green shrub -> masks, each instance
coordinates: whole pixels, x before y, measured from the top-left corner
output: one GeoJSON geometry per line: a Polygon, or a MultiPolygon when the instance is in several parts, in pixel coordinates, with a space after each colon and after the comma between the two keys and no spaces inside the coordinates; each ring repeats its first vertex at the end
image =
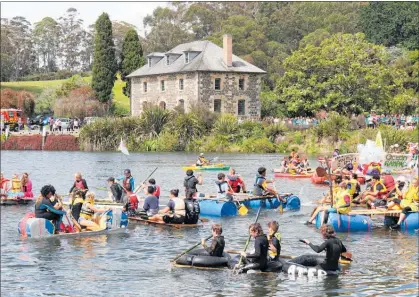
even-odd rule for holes
{"type": "Polygon", "coordinates": [[[221,136],[227,136],[230,141],[234,141],[234,140],[237,136],[238,129],[239,125],[238,124],[237,119],[234,115],[228,114],[222,114],[222,115],[218,117],[214,124],[213,133],[214,133],[221,136]]]}
{"type": "Polygon", "coordinates": [[[275,141],[278,136],[282,136],[286,134],[284,133],[288,130],[286,126],[281,124],[275,123],[277,124],[271,124],[267,125],[264,127],[264,131],[266,135],[267,138],[273,142],[275,141]]]}
{"type": "Polygon", "coordinates": [[[160,134],[157,140],[157,151],[162,151],[166,152],[177,151],[179,150],[179,133],[176,131],[170,131],[166,130],[160,134]]]}
{"type": "Polygon", "coordinates": [[[348,131],[349,129],[350,120],[346,117],[341,115],[336,112],[331,112],[328,116],[326,120],[322,121],[316,126],[311,129],[316,136],[317,136],[319,140],[322,138],[330,138],[334,142],[338,142],[341,138],[343,133],[348,131]]]}
{"type": "Polygon", "coordinates": [[[241,146],[244,152],[266,153],[270,153],[275,152],[275,147],[273,143],[269,141],[269,139],[265,137],[261,138],[255,138],[254,137],[244,140],[241,146]]]}

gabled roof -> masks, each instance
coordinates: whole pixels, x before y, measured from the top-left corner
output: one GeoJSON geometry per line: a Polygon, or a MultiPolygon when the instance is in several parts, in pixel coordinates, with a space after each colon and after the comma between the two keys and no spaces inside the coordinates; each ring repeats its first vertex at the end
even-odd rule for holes
{"type": "Polygon", "coordinates": [[[196,41],[183,44],[177,46],[165,54],[177,54],[185,52],[196,52],[200,53],[187,64],[186,63],[182,55],[168,66],[163,58],[151,67],[147,64],[127,76],[129,77],[146,76],[155,75],[177,73],[201,71],[220,72],[254,73],[263,74],[267,72],[257,67],[234,55],[232,55],[232,67],[227,67],[224,62],[223,57],[223,49],[220,47],[209,41],[196,41]]]}

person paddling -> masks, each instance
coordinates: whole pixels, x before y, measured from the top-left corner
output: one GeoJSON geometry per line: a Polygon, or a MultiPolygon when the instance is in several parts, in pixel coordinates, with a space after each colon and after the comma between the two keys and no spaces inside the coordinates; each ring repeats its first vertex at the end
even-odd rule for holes
{"type": "Polygon", "coordinates": [[[217,179],[219,179],[215,182],[217,186],[217,199],[221,199],[225,198],[230,201],[234,200],[233,199],[233,192],[230,187],[228,182],[225,179],[225,175],[224,173],[220,173],[217,175],[217,179]]]}
{"type": "Polygon", "coordinates": [[[148,185],[144,183],[141,187],[144,188],[144,192],[147,196],[147,188],[148,186],[152,186],[154,189],[153,196],[156,196],[158,200],[160,197],[160,190],[161,192],[160,186],[156,184],[156,182],[154,178],[150,178],[148,181],[148,185]]]}
{"type": "Polygon", "coordinates": [[[201,244],[209,255],[212,256],[218,257],[222,257],[223,255],[225,244],[224,236],[220,235],[222,234],[222,226],[219,224],[213,224],[211,228],[212,236],[212,241],[211,246],[208,247],[206,244],[206,240],[205,239],[201,239],[201,244]]]}
{"type": "Polygon", "coordinates": [[[278,194],[275,190],[268,188],[267,184],[270,183],[274,184],[274,181],[266,179],[266,168],[261,166],[258,170],[258,174],[257,174],[255,183],[253,193],[256,196],[265,196],[270,194],[275,196],[284,203],[286,203],[286,199],[285,199],[278,195],[278,194]]]}
{"type": "Polygon", "coordinates": [[[126,203],[123,208],[122,211],[126,211],[128,214],[128,216],[135,216],[138,206],[139,202],[138,198],[136,194],[132,192],[131,186],[132,185],[128,184],[126,190],[126,194],[128,198],[126,203]]]}
{"type": "Polygon", "coordinates": [[[144,201],[143,206],[143,210],[139,213],[141,218],[146,219],[155,215],[159,212],[159,201],[156,196],[153,195],[155,188],[151,186],[147,186],[147,196],[144,201]]]}
{"type": "Polygon", "coordinates": [[[95,194],[92,192],[87,192],[86,194],[85,201],[82,206],[80,213],[80,216],[78,222],[81,226],[83,226],[92,231],[95,231],[100,230],[100,226],[93,220],[94,218],[94,214],[98,213],[102,213],[110,209],[108,208],[99,209],[95,207],[95,194]]]}
{"type": "MultiPolygon", "coordinates": [[[[325,240],[320,246],[312,244],[308,239],[301,240],[308,245],[317,253],[319,253],[326,250],[326,256],[324,261],[319,265],[323,270],[328,271],[334,271],[339,270],[339,261],[341,254],[347,252],[346,248],[343,244],[340,239],[336,238],[335,229],[330,225],[323,225],[320,229],[321,234],[325,240]]],[[[306,266],[310,266],[310,264],[305,263],[304,258],[306,256],[303,255],[292,260],[293,263],[297,263],[306,266]]]]}
{"type": "Polygon", "coordinates": [[[38,197],[35,203],[35,218],[42,218],[53,221],[55,222],[56,230],[59,230],[59,225],[62,216],[51,211],[47,208],[42,207],[42,205],[48,206],[56,210],[61,210],[63,205],[60,201],[56,199],[55,195],[56,191],[52,185],[46,185],[41,188],[41,193],[38,197]]]}
{"type": "Polygon", "coordinates": [[[196,163],[196,166],[205,166],[210,165],[210,162],[205,158],[203,153],[200,153],[200,154],[196,163]]]}
{"type": "Polygon", "coordinates": [[[268,261],[268,254],[269,244],[268,240],[266,236],[263,232],[261,225],[258,223],[254,223],[249,226],[249,232],[251,237],[255,239],[254,244],[254,252],[252,253],[240,252],[241,256],[244,257],[245,265],[244,267],[239,268],[239,272],[246,272],[249,270],[259,270],[263,271],[266,270],[268,261]]]}

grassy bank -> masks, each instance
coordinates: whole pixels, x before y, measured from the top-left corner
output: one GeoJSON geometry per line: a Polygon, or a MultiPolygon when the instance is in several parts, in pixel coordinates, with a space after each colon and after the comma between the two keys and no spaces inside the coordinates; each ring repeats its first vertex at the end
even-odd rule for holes
{"type": "MultiPolygon", "coordinates": [[[[50,81],[30,81],[8,82],[1,82],[1,89],[9,88],[18,91],[24,90],[33,93],[35,97],[38,97],[45,89],[50,88],[58,88],[65,80],[52,80],[50,81]]],[[[123,94],[122,89],[125,85],[125,82],[121,81],[119,75],[118,78],[115,82],[113,89],[113,95],[114,93],[113,101],[115,105],[117,114],[128,114],[130,110],[129,107],[130,107],[129,98],[123,94]]],[[[85,77],[82,79],[89,83],[91,82],[91,77],[85,77]]]]}

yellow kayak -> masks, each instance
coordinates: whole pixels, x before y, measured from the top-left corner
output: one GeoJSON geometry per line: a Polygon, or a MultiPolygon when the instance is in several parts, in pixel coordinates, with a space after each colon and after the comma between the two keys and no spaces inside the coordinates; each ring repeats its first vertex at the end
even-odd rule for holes
{"type": "Polygon", "coordinates": [[[218,164],[203,166],[198,166],[194,165],[183,167],[181,168],[186,171],[187,170],[229,170],[230,168],[230,166],[225,166],[225,164],[224,163],[220,163],[218,164]]]}

